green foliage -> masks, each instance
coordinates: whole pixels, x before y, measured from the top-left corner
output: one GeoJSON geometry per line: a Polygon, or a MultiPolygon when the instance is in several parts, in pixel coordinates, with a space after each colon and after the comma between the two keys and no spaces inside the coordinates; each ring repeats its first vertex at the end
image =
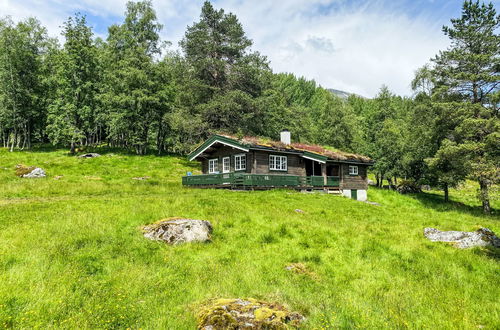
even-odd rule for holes
{"type": "Polygon", "coordinates": [[[143,154],[147,151],[151,132],[156,124],[157,134],[157,145],[163,146],[164,114],[169,111],[171,98],[167,79],[169,75],[164,75],[165,66],[156,64],[155,59],[161,52],[159,33],[162,27],[158,22],[151,1],[128,2],[125,20],[122,25],[114,25],[109,28],[105,58],[105,84],[102,100],[108,114],[109,123],[108,128],[109,139],[112,145],[133,147],[138,154],[143,154]]]}
{"type": "Polygon", "coordinates": [[[44,104],[45,100],[44,80],[42,76],[45,56],[51,45],[44,27],[35,18],[30,18],[16,24],[15,25],[10,18],[0,19],[0,136],[4,146],[10,146],[11,151],[15,147],[30,148],[33,135],[36,130],[45,128],[44,104]]]}
{"type": "Polygon", "coordinates": [[[256,52],[251,52],[249,48],[252,44],[251,40],[246,37],[242,26],[234,14],[226,14],[223,9],[218,10],[214,9],[211,3],[206,0],[201,11],[200,20],[188,28],[180,44],[185,56],[183,65],[186,69],[182,74],[188,78],[182,78],[183,92],[178,100],[182,113],[186,112],[186,107],[194,106],[194,111],[190,110],[186,117],[191,116],[198,117],[197,121],[205,121],[204,126],[178,126],[174,128],[182,130],[181,135],[206,137],[210,132],[221,131],[233,133],[258,134],[263,132],[261,117],[262,109],[258,107],[257,99],[266,87],[268,83],[270,72],[266,59],[256,52]]]}
{"type": "Polygon", "coordinates": [[[463,5],[462,16],[451,20],[452,27],[443,26],[443,32],[451,39],[451,46],[448,50],[440,52],[433,60],[434,66],[431,72],[435,80],[434,95],[435,102],[461,102],[451,104],[457,108],[453,116],[456,120],[455,125],[449,128],[449,133],[435,157],[434,164],[446,168],[459,168],[459,175],[439,171],[442,182],[457,181],[466,176],[478,180],[480,187],[479,197],[483,204],[483,208],[486,213],[490,212],[489,188],[500,182],[499,173],[500,158],[498,137],[500,129],[500,120],[498,116],[497,96],[499,87],[498,70],[500,66],[500,36],[498,32],[500,20],[492,3],[482,4],[477,1],[465,1],[463,5]],[[456,164],[458,161],[467,165],[456,164]]]}
{"type": "Polygon", "coordinates": [[[99,142],[98,135],[103,124],[97,122],[99,115],[95,112],[100,109],[97,104],[97,95],[101,69],[98,62],[97,50],[90,27],[86,26],[86,20],[84,16],[76,15],[65,22],[62,34],[65,39],[64,47],[57,55],[55,72],[56,88],[56,95],[48,110],[48,118],[47,133],[52,143],[57,144],[70,144],[74,153],[75,143],[90,144],[99,142]]]}
{"type": "Polygon", "coordinates": [[[463,2],[462,17],[451,20],[452,26],[443,26],[443,33],[450,38],[451,47],[445,51],[441,51],[433,60],[435,64],[433,71],[437,84],[436,92],[449,94],[463,100],[469,100],[473,103],[487,103],[491,94],[498,91],[499,82],[498,75],[500,64],[500,36],[497,31],[500,26],[500,17],[497,13],[492,3],[486,4],[479,1],[468,0],[463,2]]]}
{"type": "Polygon", "coordinates": [[[380,90],[379,94],[372,100],[365,100],[354,97],[349,98],[349,102],[358,116],[361,127],[362,139],[359,143],[359,151],[375,159],[376,163],[373,169],[376,175],[377,185],[381,186],[383,178],[387,178],[391,184],[392,179],[403,176],[407,176],[408,168],[404,168],[404,161],[409,143],[408,136],[408,132],[411,132],[413,123],[409,120],[414,110],[413,101],[409,99],[399,97],[391,93],[387,87],[383,86],[380,90]]]}

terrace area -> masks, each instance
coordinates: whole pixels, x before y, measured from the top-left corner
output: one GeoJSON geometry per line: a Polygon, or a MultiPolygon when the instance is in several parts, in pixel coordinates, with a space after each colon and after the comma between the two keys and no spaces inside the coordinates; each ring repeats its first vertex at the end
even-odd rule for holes
{"type": "Polygon", "coordinates": [[[279,187],[299,189],[307,189],[338,188],[340,184],[340,178],[337,176],[306,176],[284,175],[255,174],[245,173],[220,173],[218,174],[189,175],[182,178],[182,184],[185,186],[202,187],[239,188],[262,189],[279,187]]]}

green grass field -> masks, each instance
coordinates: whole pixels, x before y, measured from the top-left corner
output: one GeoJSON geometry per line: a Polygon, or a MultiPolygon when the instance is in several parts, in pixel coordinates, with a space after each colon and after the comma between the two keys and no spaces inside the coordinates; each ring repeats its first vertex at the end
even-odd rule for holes
{"type": "Polygon", "coordinates": [[[184,172],[197,170],[196,165],[180,157],[137,156],[108,152],[95,159],[79,159],[59,150],[10,153],[0,148],[0,328],[144,328],[192,329],[196,327],[196,306],[210,298],[250,297],[279,302],[307,317],[304,328],[432,328],[447,329],[484,327],[490,329],[500,328],[500,255],[496,251],[485,249],[459,250],[445,243],[432,243],[423,237],[423,227],[472,231],[483,225],[500,234],[499,203],[492,203],[497,215],[483,216],[474,197],[476,186],[469,183],[464,189],[451,191],[452,203],[445,205],[439,192],[410,196],[369,188],[369,199],[382,205],[376,206],[326,194],[303,194],[286,190],[254,192],[183,188],[180,183],[184,172]],[[209,220],[214,226],[213,242],[206,244],[188,244],[173,247],[143,239],[139,227],[163,218],[176,216],[209,220]],[[42,179],[22,179],[14,176],[14,166],[19,163],[41,166],[49,176],[42,179]],[[291,262],[304,263],[318,278],[287,272],[284,267],[291,262]],[[131,180],[138,176],[151,176],[147,181],[131,180]]]}

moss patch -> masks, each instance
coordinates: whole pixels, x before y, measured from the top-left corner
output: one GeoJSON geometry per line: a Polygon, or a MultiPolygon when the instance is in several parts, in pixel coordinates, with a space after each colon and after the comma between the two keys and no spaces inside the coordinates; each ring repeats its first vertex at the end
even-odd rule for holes
{"type": "Polygon", "coordinates": [[[16,173],[15,171],[16,176],[22,177],[27,174],[31,173],[36,167],[34,166],[27,166],[22,164],[18,164],[17,166],[16,164],[16,173]]]}
{"type": "Polygon", "coordinates": [[[305,264],[301,263],[289,263],[285,268],[285,269],[295,273],[298,274],[307,276],[315,280],[319,280],[319,276],[315,273],[313,271],[309,270],[305,264]]]}
{"type": "Polygon", "coordinates": [[[290,311],[280,304],[261,301],[251,298],[245,299],[219,299],[211,300],[204,304],[198,314],[198,329],[207,329],[211,327],[218,329],[236,329],[245,328],[268,329],[289,329],[298,327],[305,318],[301,315],[290,311]]]}

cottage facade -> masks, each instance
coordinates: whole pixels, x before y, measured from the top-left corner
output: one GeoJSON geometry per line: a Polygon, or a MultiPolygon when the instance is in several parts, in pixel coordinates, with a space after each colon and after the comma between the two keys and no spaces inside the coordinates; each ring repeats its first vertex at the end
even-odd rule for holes
{"type": "Polygon", "coordinates": [[[197,160],[201,162],[203,174],[183,177],[183,185],[205,187],[266,189],[284,187],[305,190],[322,189],[329,192],[340,193],[348,197],[360,200],[366,200],[368,187],[367,174],[368,167],[373,165],[373,161],[367,157],[359,155],[326,149],[320,146],[291,143],[289,131],[282,131],[280,141],[270,141],[252,137],[239,138],[222,135],[214,135],[198,147],[188,156],[189,160],[197,160]]]}

